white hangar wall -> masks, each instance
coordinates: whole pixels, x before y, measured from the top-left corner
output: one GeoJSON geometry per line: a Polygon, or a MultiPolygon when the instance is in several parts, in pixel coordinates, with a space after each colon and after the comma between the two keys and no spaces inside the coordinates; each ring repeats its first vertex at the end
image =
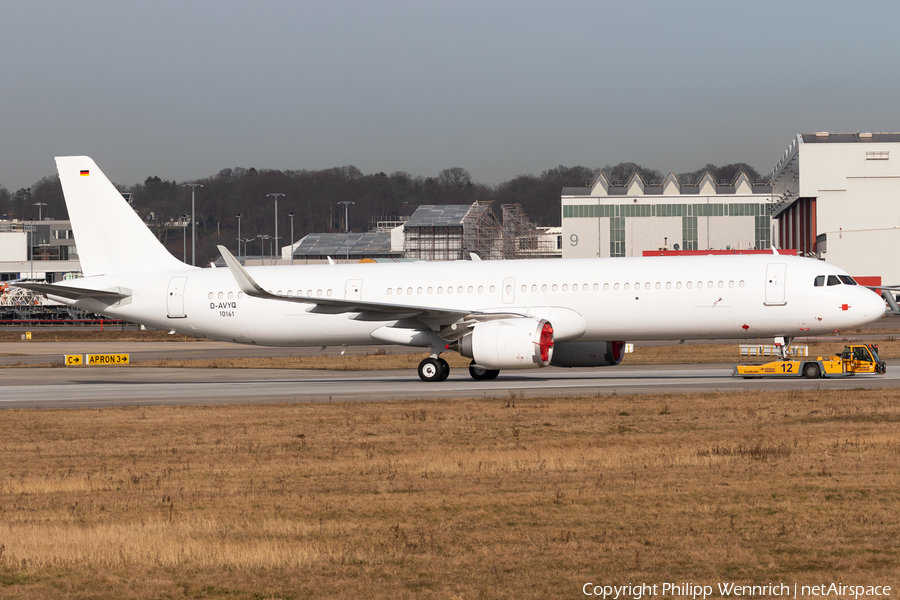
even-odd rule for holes
{"type": "Polygon", "coordinates": [[[881,277],[885,284],[900,284],[900,263],[883,258],[900,245],[900,134],[863,132],[844,134],[818,132],[810,134],[798,134],[773,170],[773,217],[777,217],[776,242],[780,247],[795,248],[801,253],[821,258],[844,269],[853,275],[881,277]]]}
{"type": "Polygon", "coordinates": [[[771,220],[768,211],[772,201],[771,189],[767,186],[752,182],[743,171],[733,182],[716,183],[708,172],[696,185],[682,185],[671,172],[661,184],[646,185],[636,173],[625,186],[613,186],[601,174],[590,188],[563,188],[562,199],[563,258],[626,256],[641,256],[643,252],[662,248],[686,250],[765,249],[771,245],[771,220]]]}

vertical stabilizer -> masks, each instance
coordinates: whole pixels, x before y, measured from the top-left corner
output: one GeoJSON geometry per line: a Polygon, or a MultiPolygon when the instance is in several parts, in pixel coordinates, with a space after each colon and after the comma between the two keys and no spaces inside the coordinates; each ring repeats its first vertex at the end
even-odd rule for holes
{"type": "Polygon", "coordinates": [[[185,264],[173,257],[157,239],[89,156],[56,157],[57,166],[84,276],[90,276],[118,273],[188,269],[185,264]]]}

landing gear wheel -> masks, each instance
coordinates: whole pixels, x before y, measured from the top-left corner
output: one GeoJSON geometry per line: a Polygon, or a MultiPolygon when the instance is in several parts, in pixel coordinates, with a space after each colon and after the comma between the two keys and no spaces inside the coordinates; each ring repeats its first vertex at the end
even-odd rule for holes
{"type": "Polygon", "coordinates": [[[442,359],[429,357],[421,361],[418,366],[418,375],[423,381],[430,382],[439,382],[446,378],[449,373],[449,367],[445,368],[441,363],[442,359]]]}
{"type": "Polygon", "coordinates": [[[442,374],[438,381],[442,381],[446,380],[449,376],[450,372],[450,368],[448,363],[444,359],[439,357],[437,360],[440,365],[442,369],[442,374]]]}
{"type": "Polygon", "coordinates": [[[810,379],[815,379],[820,377],[820,369],[818,363],[808,363],[804,366],[803,373],[803,377],[810,379]]]}
{"type": "Polygon", "coordinates": [[[477,381],[483,381],[496,379],[501,371],[497,370],[491,370],[476,365],[474,359],[469,367],[469,373],[472,378],[477,381]]]}

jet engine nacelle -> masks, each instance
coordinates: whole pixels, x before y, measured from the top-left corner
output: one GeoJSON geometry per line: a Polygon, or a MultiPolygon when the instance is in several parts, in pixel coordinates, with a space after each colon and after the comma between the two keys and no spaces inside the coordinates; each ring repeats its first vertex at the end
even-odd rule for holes
{"type": "Polygon", "coordinates": [[[625,342],[621,341],[607,342],[560,342],[555,345],[551,363],[553,366],[566,367],[593,367],[618,365],[624,357],[625,351],[625,342]]]}
{"type": "Polygon", "coordinates": [[[465,335],[459,342],[459,351],[461,355],[473,359],[478,366],[491,370],[537,368],[551,364],[554,346],[552,325],[546,320],[523,317],[488,321],[476,324],[471,332],[465,335]]]}

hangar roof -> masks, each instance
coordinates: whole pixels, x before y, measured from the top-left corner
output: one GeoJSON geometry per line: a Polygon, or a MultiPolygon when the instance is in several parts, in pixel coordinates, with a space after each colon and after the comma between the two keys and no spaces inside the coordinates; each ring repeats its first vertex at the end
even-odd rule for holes
{"type": "Polygon", "coordinates": [[[364,233],[310,233],[302,239],[294,250],[294,256],[319,257],[331,256],[335,257],[348,255],[353,256],[391,256],[391,243],[390,232],[366,232],[364,233]]]}
{"type": "Polygon", "coordinates": [[[447,226],[462,226],[464,219],[472,205],[420,205],[405,224],[405,228],[420,227],[447,226]]]}
{"type": "Polygon", "coordinates": [[[800,134],[801,141],[804,143],[859,143],[900,142],[900,133],[874,133],[868,132],[844,133],[815,132],[817,133],[800,134]]]}

